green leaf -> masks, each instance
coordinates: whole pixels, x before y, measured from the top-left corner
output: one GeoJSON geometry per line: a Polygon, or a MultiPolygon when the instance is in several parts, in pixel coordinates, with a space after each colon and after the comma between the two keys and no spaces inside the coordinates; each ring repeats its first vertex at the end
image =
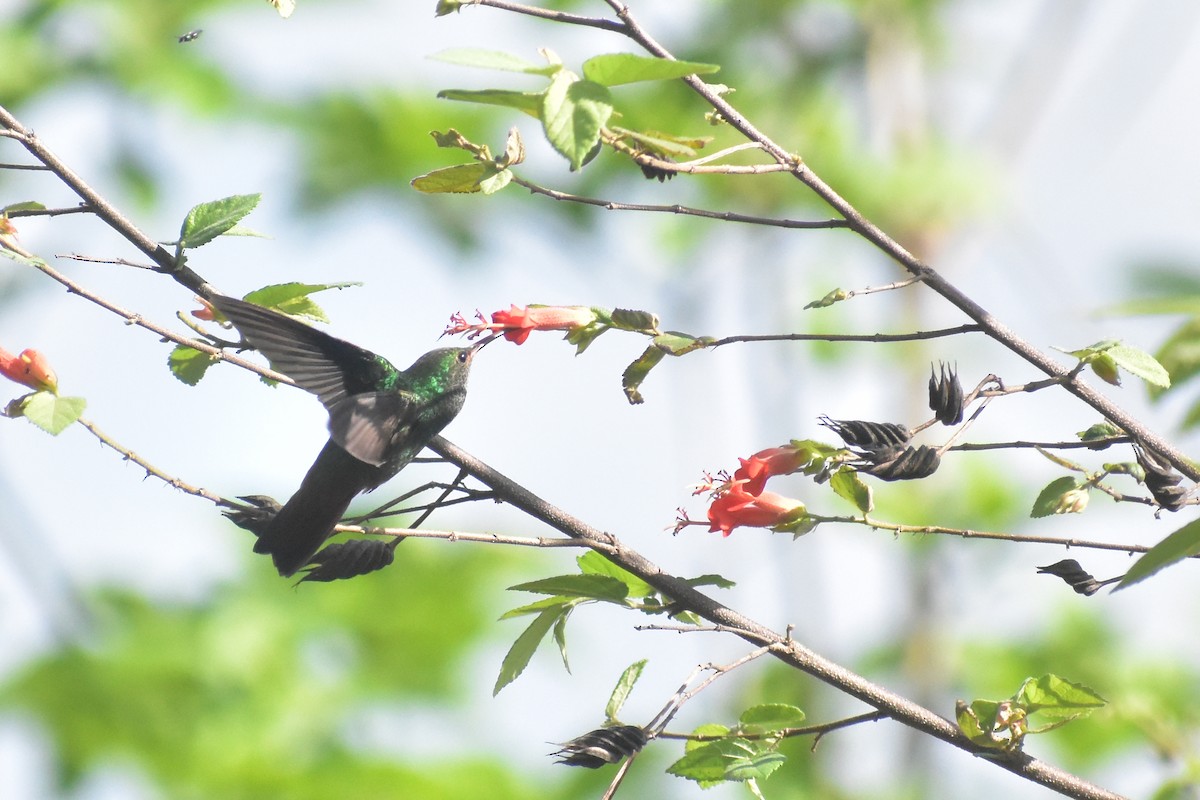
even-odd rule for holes
{"type": "Polygon", "coordinates": [[[1030,515],[1033,519],[1049,516],[1056,513],[1060,500],[1065,493],[1078,488],[1080,484],[1074,477],[1064,476],[1054,480],[1043,489],[1035,500],[1030,515]]]}
{"type": "Polygon", "coordinates": [[[584,79],[608,86],[613,86],[642,81],[665,80],[681,78],[690,74],[711,74],[719,71],[719,65],[665,59],[625,53],[614,53],[595,56],[584,62],[582,69],[584,79]]]}
{"type": "Polygon", "coordinates": [[[601,130],[608,121],[613,111],[611,95],[606,87],[595,82],[582,80],[565,69],[553,75],[543,97],[541,115],[544,131],[550,144],[569,161],[571,171],[577,171],[592,157],[593,151],[599,144],[601,130]]]}
{"type": "Polygon", "coordinates": [[[267,239],[272,237],[247,227],[240,224],[237,224],[225,232],[225,236],[240,236],[267,239]]]}
{"type": "Polygon", "coordinates": [[[725,578],[718,574],[705,574],[697,577],[684,579],[685,583],[692,587],[707,586],[709,585],[724,589],[732,588],[736,586],[735,582],[725,578]]]}
{"type": "MultiPolygon", "coordinates": [[[[665,770],[670,774],[697,782],[702,786],[711,786],[726,780],[727,769],[734,761],[746,758],[749,753],[744,740],[723,739],[705,742],[689,742],[684,755],[665,770]]],[[[703,733],[698,728],[695,733],[703,735],[714,735],[707,732],[703,733]]]]}
{"type": "Polygon", "coordinates": [[[200,247],[227,232],[256,207],[261,198],[261,193],[248,195],[235,195],[218,200],[199,204],[191,209],[182,224],[178,244],[180,250],[200,247]]]}
{"type": "Polygon", "coordinates": [[[654,334],[658,334],[659,320],[657,315],[646,311],[618,308],[606,313],[606,321],[613,327],[617,329],[654,334]]]}
{"type": "Polygon", "coordinates": [[[435,10],[435,17],[441,17],[459,11],[463,2],[469,2],[469,0],[438,0],[435,10]]]}
{"type": "Polygon", "coordinates": [[[848,292],[839,288],[830,291],[820,299],[815,301],[810,302],[804,306],[804,310],[828,307],[845,300],[850,296],[848,292]]]}
{"type": "Polygon", "coordinates": [[[649,660],[643,659],[632,664],[623,671],[606,705],[605,711],[606,719],[611,722],[617,721],[619,713],[632,689],[641,675],[649,660]]]}
{"type": "Polygon", "coordinates": [[[195,386],[202,379],[206,372],[217,360],[211,356],[186,345],[177,345],[171,352],[168,359],[168,365],[173,375],[182,382],[190,386],[195,386]]]}
{"type": "Polygon", "coordinates": [[[1061,726],[1067,722],[1089,714],[1093,711],[1106,705],[1106,700],[1089,687],[1066,680],[1054,674],[1048,674],[1036,679],[1027,679],[1013,699],[1027,710],[1029,714],[1038,713],[1039,725],[1030,727],[1027,733],[1042,733],[1061,726]]]}
{"type": "Polygon", "coordinates": [[[1181,560],[1200,553],[1200,518],[1185,525],[1167,536],[1138,558],[1113,590],[1118,591],[1143,580],[1162,569],[1181,560]]]}
{"type": "Polygon", "coordinates": [[[786,762],[786,756],[774,750],[762,749],[757,752],[732,760],[726,770],[725,779],[744,782],[766,778],[786,762]]]}
{"type": "Polygon", "coordinates": [[[849,501],[860,511],[865,514],[873,510],[873,499],[871,487],[862,480],[857,471],[844,465],[832,474],[830,481],[830,486],[837,495],[849,501]]]}
{"type": "Polygon", "coordinates": [[[694,337],[690,335],[674,331],[668,331],[657,335],[652,340],[654,345],[668,354],[678,357],[707,347],[717,341],[711,337],[694,337]]]}
{"type": "Polygon", "coordinates": [[[959,700],[956,704],[956,721],[961,731],[975,744],[992,749],[1007,749],[1010,744],[1008,737],[999,738],[992,731],[999,706],[997,701],[976,700],[969,704],[959,700]]]}
{"type": "Polygon", "coordinates": [[[56,436],[76,421],[82,414],[86,406],[86,399],[78,397],[60,397],[50,391],[38,391],[26,396],[21,405],[22,414],[31,422],[52,435],[56,436]]]}
{"type": "Polygon", "coordinates": [[[523,591],[567,597],[575,597],[601,600],[623,604],[628,594],[628,588],[625,583],[613,577],[595,574],[567,574],[524,583],[509,587],[510,590],[523,591]]]}
{"type": "Polygon", "coordinates": [[[515,55],[499,51],[471,48],[451,48],[429,56],[429,59],[466,67],[542,75],[548,76],[561,69],[561,65],[556,64],[542,65],[528,61],[515,55]]]}
{"type": "Polygon", "coordinates": [[[622,375],[622,387],[631,405],[644,403],[644,398],[639,391],[639,387],[649,373],[665,356],[664,351],[651,344],[636,361],[630,364],[624,371],[622,375]]]}
{"type": "Polygon", "coordinates": [[[555,624],[559,617],[565,612],[560,608],[551,608],[539,614],[513,644],[504,658],[493,692],[493,696],[497,695],[502,689],[513,681],[523,672],[540,643],[555,624]]]}
{"type": "Polygon", "coordinates": [[[773,703],[754,706],[745,710],[739,717],[739,727],[743,732],[766,733],[785,730],[799,726],[807,717],[801,708],[787,704],[773,703]]]}
{"type": "Polygon", "coordinates": [[[545,92],[523,92],[493,89],[483,90],[465,90],[451,89],[437,92],[437,98],[480,104],[513,108],[541,120],[544,104],[545,92]]]}
{"type": "Polygon", "coordinates": [[[244,296],[243,300],[293,316],[304,317],[317,321],[328,323],[329,319],[322,309],[310,298],[311,294],[328,290],[362,286],[361,282],[345,282],[314,284],[290,282],[266,286],[251,292],[244,296]]]}
{"type": "Polygon", "coordinates": [[[437,169],[413,179],[409,184],[415,189],[427,194],[446,193],[473,193],[482,192],[488,195],[499,190],[511,180],[511,173],[488,162],[474,162],[437,169]],[[497,183],[498,175],[508,174],[497,183]]]}
{"type": "Polygon", "coordinates": [[[613,131],[630,140],[637,143],[641,149],[659,155],[682,159],[690,159],[698,155],[697,150],[711,142],[714,137],[678,137],[656,132],[642,132],[621,128],[614,127],[613,131]]]}
{"type": "Polygon", "coordinates": [[[501,615],[498,619],[504,620],[530,614],[540,613],[547,609],[557,607],[562,608],[579,603],[578,599],[556,596],[542,599],[510,610],[501,615]]]}
{"type": "Polygon", "coordinates": [[[1094,374],[1102,380],[1114,386],[1120,386],[1121,382],[1119,370],[1115,359],[1109,352],[1102,352],[1087,359],[1086,362],[1094,374]]]}
{"type": "Polygon", "coordinates": [[[0,217],[6,216],[12,212],[21,211],[39,211],[47,209],[45,205],[36,201],[22,201],[3,206],[0,210],[0,217]]]}
{"type": "Polygon", "coordinates": [[[1123,435],[1123,431],[1119,428],[1111,423],[1106,421],[1091,425],[1088,429],[1076,433],[1081,441],[1093,441],[1102,440],[1123,435]]]}
{"type": "MultiPolygon", "coordinates": [[[[1179,384],[1200,374],[1200,317],[1195,317],[1184,323],[1170,335],[1157,352],[1156,359],[1170,375],[1174,383],[1179,384]]],[[[1151,396],[1161,396],[1163,391],[1152,389],[1151,396]]]]}
{"type": "Polygon", "coordinates": [[[1150,354],[1138,348],[1123,344],[1119,344],[1107,350],[1105,354],[1109,357],[1120,367],[1131,374],[1159,388],[1169,388],[1171,384],[1170,376],[1165,368],[1150,354]]]}
{"type": "Polygon", "coordinates": [[[609,576],[623,583],[628,589],[627,596],[631,598],[638,598],[650,596],[656,591],[652,586],[639,577],[606,559],[598,552],[590,550],[576,559],[582,574],[592,574],[609,576]]]}
{"type": "Polygon", "coordinates": [[[565,627],[571,611],[574,607],[566,609],[558,618],[553,627],[553,636],[558,648],[564,667],[569,674],[570,668],[567,652],[565,632],[565,627]]]}

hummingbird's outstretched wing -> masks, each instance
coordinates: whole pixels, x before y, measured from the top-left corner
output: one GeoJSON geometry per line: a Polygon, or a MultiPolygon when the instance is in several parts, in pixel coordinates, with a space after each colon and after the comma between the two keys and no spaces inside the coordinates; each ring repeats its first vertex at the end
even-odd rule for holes
{"type": "Polygon", "coordinates": [[[324,406],[332,412],[333,407],[348,396],[382,389],[394,381],[398,371],[388,360],[367,350],[327,334],[284,314],[242,300],[214,294],[209,301],[237,327],[247,342],[266,355],[275,370],[289,376],[302,388],[317,395],[324,406]]]}
{"type": "Polygon", "coordinates": [[[401,391],[368,393],[345,397],[330,406],[330,438],[355,458],[373,466],[380,466],[387,460],[403,462],[411,458],[424,447],[425,442],[416,440],[412,435],[419,408],[416,398],[410,393],[401,391]],[[395,445],[405,441],[412,441],[412,452],[398,452],[395,445]]]}

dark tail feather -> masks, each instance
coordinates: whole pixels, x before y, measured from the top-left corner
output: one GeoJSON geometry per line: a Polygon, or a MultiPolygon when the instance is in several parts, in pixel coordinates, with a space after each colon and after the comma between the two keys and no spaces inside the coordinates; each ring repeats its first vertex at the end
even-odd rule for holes
{"type": "Polygon", "coordinates": [[[371,485],[376,468],[354,458],[332,441],[328,441],[306,475],[300,487],[274,518],[265,527],[254,548],[255,552],[271,554],[275,565],[281,575],[287,577],[309,563],[344,514],[349,504],[356,495],[371,485]]]}

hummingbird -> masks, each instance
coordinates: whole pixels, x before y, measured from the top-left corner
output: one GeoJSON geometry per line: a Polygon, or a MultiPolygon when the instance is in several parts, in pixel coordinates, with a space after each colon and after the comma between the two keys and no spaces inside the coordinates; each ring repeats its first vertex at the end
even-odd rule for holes
{"type": "Polygon", "coordinates": [[[419,357],[407,370],[400,370],[382,356],[332,336],[284,314],[241,300],[214,294],[209,300],[239,331],[245,342],[264,354],[275,370],[293,379],[298,387],[315,394],[328,411],[330,437],[290,500],[271,517],[252,526],[258,538],[253,551],[270,555],[281,576],[288,577],[310,562],[357,494],[375,489],[398,473],[459,413],[465,401],[469,371],[475,354],[495,336],[484,339],[471,346],[434,349],[419,357]]]}

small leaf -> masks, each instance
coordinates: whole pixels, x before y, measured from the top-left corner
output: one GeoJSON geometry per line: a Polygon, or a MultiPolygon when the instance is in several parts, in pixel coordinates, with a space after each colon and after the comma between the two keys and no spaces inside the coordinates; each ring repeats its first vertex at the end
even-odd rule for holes
{"type": "Polygon", "coordinates": [[[860,511],[865,514],[873,510],[873,503],[872,490],[861,478],[856,470],[844,466],[835,471],[830,480],[830,486],[837,495],[849,501],[860,511]]]}
{"type": "Polygon", "coordinates": [[[606,705],[605,711],[606,719],[611,722],[616,721],[623,706],[634,685],[640,677],[649,660],[643,659],[632,664],[623,671],[606,705]]]}
{"type": "Polygon", "coordinates": [[[697,146],[702,147],[712,141],[712,137],[693,138],[673,137],[663,134],[655,134],[614,127],[613,131],[619,133],[623,137],[637,143],[643,150],[662,156],[689,159],[697,156],[697,146]]]}
{"type": "Polygon", "coordinates": [[[588,59],[582,66],[584,79],[608,86],[613,86],[642,81],[680,79],[690,74],[710,74],[718,72],[720,67],[716,65],[694,62],[688,62],[624,53],[598,55],[588,59]]]}
{"type": "Polygon", "coordinates": [[[315,321],[328,323],[329,319],[322,309],[311,299],[309,295],[328,290],[361,286],[361,282],[346,282],[315,284],[289,282],[289,283],[269,285],[251,292],[244,296],[243,300],[293,316],[304,317],[315,321]]]}
{"type": "MultiPolygon", "coordinates": [[[[747,754],[744,742],[740,744],[728,739],[702,742],[689,741],[685,751],[685,755],[669,766],[666,771],[670,774],[697,782],[704,788],[726,780],[726,773],[728,766],[733,759],[744,758],[747,754]]],[[[701,735],[715,735],[699,728],[694,733],[701,735]]]]}
{"type": "Polygon", "coordinates": [[[804,310],[822,308],[828,307],[845,300],[850,296],[848,292],[839,288],[830,291],[819,300],[811,301],[803,307],[804,310]]]}
{"type": "Polygon", "coordinates": [[[780,731],[799,726],[804,720],[806,715],[800,708],[787,704],[774,703],[754,706],[744,711],[739,718],[739,728],[745,732],[766,733],[780,731]]]}
{"type": "Polygon", "coordinates": [[[608,575],[586,574],[567,574],[524,583],[509,587],[510,590],[523,591],[567,597],[577,597],[601,600],[623,604],[628,594],[628,587],[621,581],[608,575]]]}
{"type": "Polygon", "coordinates": [[[47,209],[45,205],[36,201],[22,201],[3,206],[0,210],[0,217],[7,216],[12,212],[25,211],[39,211],[47,209]]]}
{"type": "Polygon", "coordinates": [[[48,433],[56,436],[76,421],[82,414],[86,406],[86,399],[78,397],[60,397],[48,391],[38,391],[26,396],[21,405],[24,416],[31,422],[48,433]]]}
{"type": "Polygon", "coordinates": [[[438,92],[437,97],[442,99],[513,108],[537,119],[541,119],[544,104],[545,92],[522,92],[492,89],[484,90],[465,90],[451,89],[438,92]]]}
{"type": "Polygon", "coordinates": [[[1120,375],[1116,360],[1109,352],[1102,352],[1085,360],[1093,373],[1102,380],[1117,387],[1121,385],[1120,375]]]}
{"type": "Polygon", "coordinates": [[[1105,354],[1109,357],[1120,367],[1131,374],[1159,388],[1169,388],[1171,384],[1170,376],[1165,368],[1150,354],[1138,348],[1123,344],[1119,344],[1107,350],[1105,354]]]}
{"type": "Polygon", "coordinates": [[[644,399],[639,390],[641,384],[649,373],[665,356],[664,351],[651,344],[636,361],[630,364],[622,374],[622,387],[631,405],[644,403],[644,399]]]}
{"type": "Polygon", "coordinates": [[[1031,518],[1040,518],[1055,514],[1060,500],[1065,493],[1079,488],[1079,483],[1074,477],[1064,476],[1054,480],[1043,489],[1035,500],[1030,514],[1031,518]]]}
{"type": "Polygon", "coordinates": [[[559,596],[555,596],[542,599],[510,610],[502,614],[498,619],[504,620],[530,614],[537,614],[547,609],[555,607],[563,608],[576,604],[580,600],[559,596]]]}
{"type": "Polygon", "coordinates": [[[1125,435],[1122,430],[1109,422],[1105,421],[1091,425],[1088,429],[1076,433],[1081,441],[1094,441],[1106,439],[1125,435]]]}
{"type": "Polygon", "coordinates": [[[562,68],[560,65],[540,65],[505,52],[473,48],[451,48],[429,56],[433,60],[467,67],[532,74],[550,75],[562,68]]]}
{"type": "Polygon", "coordinates": [[[553,628],[553,635],[559,651],[564,667],[569,674],[570,668],[567,652],[567,648],[565,634],[565,628],[570,612],[570,608],[558,617],[553,628]]]}
{"type": "Polygon", "coordinates": [[[485,178],[479,182],[479,189],[482,194],[489,195],[496,193],[505,187],[511,182],[513,175],[509,169],[502,169],[490,177],[485,178]]]}
{"type": "Polygon", "coordinates": [[[697,337],[673,331],[669,331],[657,335],[652,339],[654,346],[673,356],[681,356],[710,346],[716,340],[711,337],[697,337]]]}
{"type": "Polygon", "coordinates": [[[438,0],[435,10],[435,17],[439,17],[447,15],[451,13],[459,11],[463,2],[468,2],[471,0],[438,0]]]}
{"type": "Polygon", "coordinates": [[[1170,534],[1155,545],[1135,562],[1115,588],[1114,591],[1120,590],[1143,580],[1166,567],[1200,552],[1200,519],[1196,519],[1170,534]]]}
{"type": "Polygon", "coordinates": [[[504,658],[493,691],[493,696],[497,695],[502,689],[516,679],[524,670],[541,642],[564,612],[561,608],[551,608],[539,614],[513,644],[504,658]]]}
{"type": "Polygon", "coordinates": [[[217,360],[210,355],[184,345],[177,345],[171,352],[168,359],[168,365],[173,375],[182,382],[190,386],[195,386],[202,379],[206,372],[217,360]]]}
{"type": "Polygon", "coordinates": [[[545,135],[553,147],[569,161],[571,171],[577,171],[594,155],[593,150],[599,146],[601,130],[608,121],[613,111],[611,95],[606,87],[595,82],[583,80],[566,70],[561,70],[553,76],[543,98],[541,114],[545,135]]]}
{"type": "Polygon", "coordinates": [[[181,228],[178,246],[180,250],[200,247],[227,232],[256,207],[261,198],[261,193],[248,195],[236,195],[217,200],[196,205],[189,212],[181,228]]]}
{"type": "Polygon", "coordinates": [[[1040,720],[1052,720],[1029,729],[1029,733],[1041,733],[1060,726],[1066,722],[1089,714],[1093,711],[1106,705],[1106,700],[1087,686],[1069,681],[1053,674],[1048,674],[1036,679],[1027,679],[1013,699],[1027,710],[1029,714],[1037,713],[1040,720]]]}
{"type": "Polygon", "coordinates": [[[718,588],[727,589],[735,587],[736,583],[718,574],[705,574],[693,578],[683,579],[686,584],[693,587],[706,586],[714,586],[718,588]]]}
{"type": "Polygon", "coordinates": [[[765,749],[733,760],[726,769],[725,776],[727,780],[746,782],[766,778],[786,762],[786,757],[777,751],[765,749]]]}
{"type": "Polygon", "coordinates": [[[482,183],[495,180],[498,175],[508,172],[489,162],[475,162],[436,169],[413,179],[409,184],[415,189],[427,194],[444,193],[470,193],[483,192],[490,195],[507,184],[511,177],[510,173],[499,185],[490,182],[486,191],[482,183]]]}
{"type": "Polygon", "coordinates": [[[607,313],[607,320],[611,326],[617,329],[654,334],[658,334],[659,320],[658,316],[650,312],[644,311],[618,308],[607,313]]]}
{"type": "Polygon", "coordinates": [[[655,592],[654,588],[644,580],[605,558],[598,552],[590,550],[576,559],[582,574],[592,574],[608,576],[620,581],[628,588],[626,597],[635,598],[647,597],[655,592]]]}

